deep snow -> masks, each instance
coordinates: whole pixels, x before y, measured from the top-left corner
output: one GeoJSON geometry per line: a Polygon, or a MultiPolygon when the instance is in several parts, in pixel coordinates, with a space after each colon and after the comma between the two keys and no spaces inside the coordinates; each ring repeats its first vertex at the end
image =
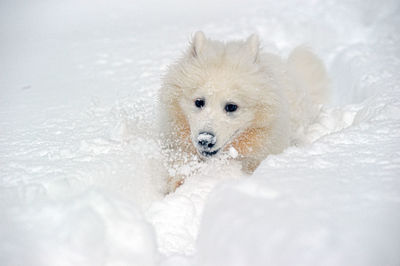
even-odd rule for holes
{"type": "Polygon", "coordinates": [[[396,1],[227,1],[198,3],[178,0],[170,1],[64,1],[37,0],[33,1],[1,1],[0,9],[0,265],[304,265],[400,265],[400,31],[400,3],[396,1]],[[164,175],[157,136],[157,91],[166,68],[185,48],[191,34],[200,28],[211,38],[226,40],[244,38],[256,31],[261,36],[264,49],[286,56],[294,46],[304,43],[310,45],[326,64],[332,81],[331,104],[325,107],[307,134],[309,144],[303,147],[291,147],[282,154],[268,157],[251,177],[242,175],[237,164],[216,160],[200,166],[200,173],[189,180],[173,194],[163,197],[162,190],[164,175]]]}

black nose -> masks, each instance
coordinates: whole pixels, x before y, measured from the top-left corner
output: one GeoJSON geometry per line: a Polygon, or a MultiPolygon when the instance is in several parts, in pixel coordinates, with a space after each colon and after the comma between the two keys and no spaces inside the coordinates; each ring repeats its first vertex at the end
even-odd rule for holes
{"type": "Polygon", "coordinates": [[[199,146],[205,149],[209,149],[213,147],[214,146],[216,142],[216,138],[214,134],[210,132],[201,132],[198,136],[197,138],[199,146]]]}

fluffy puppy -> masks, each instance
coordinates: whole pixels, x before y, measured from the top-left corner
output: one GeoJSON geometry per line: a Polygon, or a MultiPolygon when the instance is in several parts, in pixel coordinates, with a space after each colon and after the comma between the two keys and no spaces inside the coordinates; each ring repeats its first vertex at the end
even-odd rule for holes
{"type": "Polygon", "coordinates": [[[169,173],[168,184],[168,192],[174,191],[192,171],[188,166],[192,161],[203,160],[218,156],[230,150],[233,158],[240,161],[244,172],[251,174],[268,155],[280,153],[294,141],[298,141],[305,130],[318,113],[320,105],[326,100],[328,81],[325,69],[319,59],[305,47],[297,47],[285,61],[278,56],[261,51],[258,36],[253,34],[245,41],[222,42],[207,39],[203,32],[197,32],[184,56],[169,67],[160,90],[160,98],[162,134],[162,141],[169,173]]]}

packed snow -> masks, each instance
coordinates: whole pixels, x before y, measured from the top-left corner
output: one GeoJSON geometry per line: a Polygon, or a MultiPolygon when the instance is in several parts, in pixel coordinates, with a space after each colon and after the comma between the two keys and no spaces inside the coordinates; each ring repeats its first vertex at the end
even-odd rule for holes
{"type": "MultiPolygon", "coordinates": [[[[54,1],[48,0],[18,1],[4,0],[0,5],[0,266],[27,265],[140,265],[186,266],[198,265],[400,265],[400,4],[397,0],[305,1],[206,1],[202,2],[174,0],[170,1],[54,1]],[[307,44],[323,59],[331,79],[331,103],[322,108],[320,115],[307,132],[307,145],[287,148],[282,154],[267,157],[252,176],[243,175],[238,164],[221,158],[196,166],[199,173],[190,178],[174,193],[164,196],[163,192],[167,173],[163,166],[158,126],[157,94],[166,67],[181,55],[195,30],[202,30],[213,39],[228,40],[243,39],[253,33],[259,33],[264,49],[285,56],[297,45],[307,44]]],[[[231,150],[228,155],[237,157],[237,151],[231,150]]]]}

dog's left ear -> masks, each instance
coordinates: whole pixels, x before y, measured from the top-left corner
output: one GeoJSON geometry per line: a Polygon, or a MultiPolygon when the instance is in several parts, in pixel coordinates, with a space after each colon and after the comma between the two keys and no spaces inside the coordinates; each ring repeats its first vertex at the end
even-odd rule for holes
{"type": "Polygon", "coordinates": [[[197,31],[194,36],[191,43],[191,55],[194,57],[198,57],[198,56],[204,47],[207,39],[206,40],[205,34],[201,31],[197,31]]]}
{"type": "Polygon", "coordinates": [[[259,52],[260,43],[259,38],[257,34],[253,34],[249,36],[246,41],[245,44],[253,59],[254,64],[256,62],[258,58],[259,52]]]}

